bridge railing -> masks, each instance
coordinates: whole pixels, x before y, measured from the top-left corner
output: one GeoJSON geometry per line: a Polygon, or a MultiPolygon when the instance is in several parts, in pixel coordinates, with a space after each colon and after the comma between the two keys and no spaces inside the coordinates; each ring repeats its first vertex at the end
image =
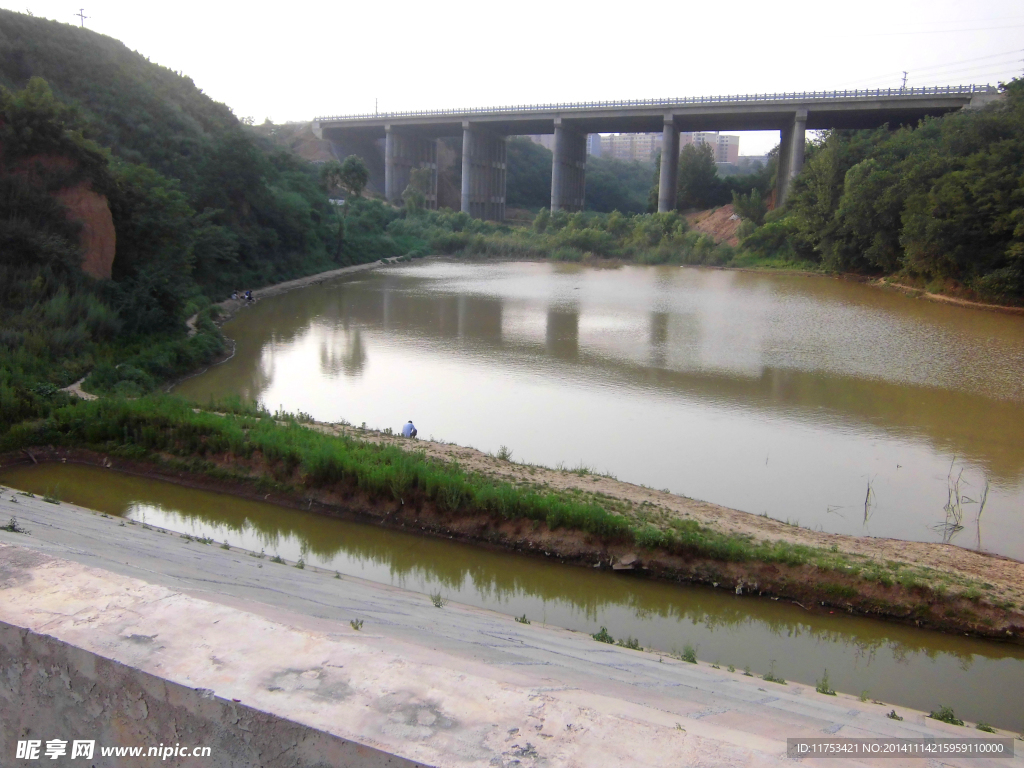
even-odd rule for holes
{"type": "Polygon", "coordinates": [[[600,108],[667,107],[698,104],[788,102],[803,102],[819,100],[854,99],[919,96],[968,95],[982,93],[997,93],[999,88],[989,85],[962,85],[907,88],[771,93],[629,100],[516,105],[472,108],[410,111],[399,111],[316,117],[315,122],[327,122],[376,118],[483,115],[500,113],[559,112],[600,108]]]}

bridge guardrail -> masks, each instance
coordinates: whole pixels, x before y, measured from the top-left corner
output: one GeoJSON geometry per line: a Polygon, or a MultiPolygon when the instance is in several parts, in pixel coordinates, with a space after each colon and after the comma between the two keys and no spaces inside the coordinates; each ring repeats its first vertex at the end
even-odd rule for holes
{"type": "Polygon", "coordinates": [[[687,97],[664,99],[638,99],[632,100],[542,104],[413,111],[400,111],[316,117],[314,122],[327,122],[376,118],[482,115],[486,114],[581,110],[599,108],[640,107],[667,107],[698,104],[738,103],[742,102],[752,103],[895,97],[946,95],[969,95],[981,93],[998,93],[998,88],[990,85],[963,85],[959,86],[939,86],[916,88],[900,88],[811,92],[776,93],[687,97]]]}

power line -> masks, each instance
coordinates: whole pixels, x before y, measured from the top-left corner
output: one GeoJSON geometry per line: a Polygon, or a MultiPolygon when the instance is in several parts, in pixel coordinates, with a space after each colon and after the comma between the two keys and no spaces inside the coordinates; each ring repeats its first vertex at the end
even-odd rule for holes
{"type": "MultiPolygon", "coordinates": [[[[915,75],[921,73],[958,67],[959,65],[981,61],[1008,55],[1024,53],[1024,50],[1018,49],[1011,50],[974,58],[935,65],[920,67],[911,67],[910,72],[915,75]]],[[[865,82],[874,82],[881,79],[891,77],[897,77],[903,72],[901,71],[892,71],[878,75],[861,78],[837,84],[842,86],[865,82]]]]}
{"type": "Polygon", "coordinates": [[[979,31],[1002,30],[1015,29],[1024,27],[1024,23],[1014,25],[1004,25],[993,27],[960,28],[943,30],[925,30],[901,32],[891,32],[865,33],[853,35],[833,35],[828,37],[834,38],[841,37],[846,38],[855,37],[859,38],[881,36],[902,36],[915,35],[938,34],[957,33],[979,31]]]}

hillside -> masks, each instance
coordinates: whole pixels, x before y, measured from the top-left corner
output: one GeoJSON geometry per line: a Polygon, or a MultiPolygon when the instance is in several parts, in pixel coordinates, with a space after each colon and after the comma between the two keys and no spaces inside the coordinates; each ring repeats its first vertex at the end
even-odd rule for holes
{"type": "Polygon", "coordinates": [[[228,107],[207,97],[190,79],[154,64],[116,40],[76,27],[0,9],[0,432],[22,420],[43,416],[67,398],[58,389],[87,374],[86,390],[137,395],[211,360],[224,346],[208,306],[233,290],[252,288],[334,268],[407,253],[412,244],[394,240],[383,230],[397,213],[367,201],[347,207],[347,223],[328,200],[317,166],[277,146],[237,120],[228,107]],[[199,312],[195,336],[186,335],[185,318],[199,312]]]}

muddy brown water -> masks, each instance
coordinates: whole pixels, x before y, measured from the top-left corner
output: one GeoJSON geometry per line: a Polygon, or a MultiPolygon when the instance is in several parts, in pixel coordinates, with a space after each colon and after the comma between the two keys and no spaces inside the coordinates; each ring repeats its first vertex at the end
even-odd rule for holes
{"type": "Polygon", "coordinates": [[[614,638],[635,637],[643,646],[672,653],[694,645],[700,663],[731,664],[763,676],[775,661],[775,672],[783,678],[813,684],[827,668],[834,689],[856,695],[863,691],[891,705],[928,710],[951,705],[960,717],[1020,731],[1024,723],[1024,648],[966,637],[952,636],[849,615],[811,613],[788,602],[737,596],[727,591],[649,581],[636,575],[590,569],[364,524],[344,521],[273,505],[79,465],[44,464],[0,470],[0,483],[40,494],[51,493],[69,502],[176,531],[296,561],[301,557],[310,565],[423,593],[440,592],[452,600],[591,634],[603,625],[614,638]]]}
{"type": "Polygon", "coordinates": [[[421,434],[495,453],[507,445],[515,460],[571,468],[583,466],[630,481],[829,532],[934,541],[952,533],[952,543],[1024,559],[1024,318],[918,300],[867,285],[816,277],[656,267],[596,268],[545,263],[472,264],[437,261],[366,272],[269,298],[243,310],[224,329],[238,344],[233,359],[181,384],[176,391],[200,402],[234,393],[325,420],[396,429],[412,418],[421,434]],[[945,528],[958,517],[960,529],[945,528]]]}

